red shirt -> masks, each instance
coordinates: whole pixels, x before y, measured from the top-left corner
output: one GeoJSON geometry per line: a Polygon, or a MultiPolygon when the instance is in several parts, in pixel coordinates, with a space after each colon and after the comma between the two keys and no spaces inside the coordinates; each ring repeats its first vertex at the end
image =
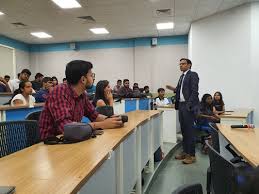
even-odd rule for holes
{"type": "Polygon", "coordinates": [[[94,107],[87,97],[85,92],[82,95],[78,96],[71,86],[67,84],[61,84],[56,86],[46,99],[45,105],[40,117],[39,121],[39,125],[41,137],[42,140],[50,136],[61,134],[63,133],[65,124],[73,122],[81,122],[83,116],[88,117],[91,121],[95,121],[98,115],[94,107]]]}

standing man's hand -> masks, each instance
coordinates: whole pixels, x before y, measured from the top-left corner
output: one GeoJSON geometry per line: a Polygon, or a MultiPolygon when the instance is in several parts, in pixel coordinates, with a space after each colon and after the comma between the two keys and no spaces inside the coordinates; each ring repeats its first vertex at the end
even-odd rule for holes
{"type": "Polygon", "coordinates": [[[166,85],[166,88],[170,90],[175,91],[176,89],[176,88],[170,85],[166,85]]]}

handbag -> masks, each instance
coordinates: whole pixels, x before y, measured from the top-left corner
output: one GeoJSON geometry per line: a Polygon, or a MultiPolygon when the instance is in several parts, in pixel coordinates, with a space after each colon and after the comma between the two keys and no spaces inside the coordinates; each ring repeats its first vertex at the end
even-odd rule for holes
{"type": "Polygon", "coordinates": [[[72,122],[65,125],[64,126],[64,132],[63,136],[59,137],[53,136],[49,137],[44,140],[44,144],[52,145],[59,144],[68,144],[80,142],[91,138],[94,137],[96,137],[94,132],[93,129],[90,124],[80,123],[76,122],[72,122]]]}

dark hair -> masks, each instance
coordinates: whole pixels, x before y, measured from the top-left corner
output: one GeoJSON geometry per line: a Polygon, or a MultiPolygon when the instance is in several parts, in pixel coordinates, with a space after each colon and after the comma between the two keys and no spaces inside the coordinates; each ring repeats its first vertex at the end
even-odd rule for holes
{"type": "Polygon", "coordinates": [[[190,59],[185,58],[181,58],[180,61],[185,60],[187,63],[188,64],[190,65],[190,70],[192,66],[192,63],[190,59]]]}
{"type": "Polygon", "coordinates": [[[5,75],[4,77],[5,79],[8,78],[10,79],[10,76],[9,75],[5,75]]]}
{"type": "Polygon", "coordinates": [[[224,103],[222,93],[218,91],[217,91],[214,93],[213,100],[215,103],[216,101],[214,96],[217,94],[220,96],[220,100],[218,101],[220,105],[224,106],[224,103]]]}
{"type": "Polygon", "coordinates": [[[66,78],[63,78],[63,82],[67,80],[66,78]]]}
{"type": "Polygon", "coordinates": [[[93,105],[96,106],[97,101],[101,99],[102,100],[106,103],[104,104],[108,104],[108,102],[106,98],[105,99],[104,89],[109,85],[109,81],[107,80],[102,80],[98,82],[96,86],[96,90],[95,95],[93,102],[93,105]]]}
{"type": "Polygon", "coordinates": [[[66,68],[65,73],[67,80],[67,82],[70,84],[74,85],[78,83],[82,76],[85,76],[93,67],[92,63],[87,61],[79,60],[75,60],[70,62],[66,65],[66,68]]]}
{"type": "Polygon", "coordinates": [[[8,103],[9,104],[11,104],[12,99],[18,94],[22,94],[22,89],[24,89],[26,83],[31,81],[21,81],[19,84],[19,88],[15,90],[11,98],[8,103]]]}
{"type": "Polygon", "coordinates": [[[35,76],[35,79],[45,76],[43,74],[39,73],[38,72],[35,76]]]}
{"type": "Polygon", "coordinates": [[[209,97],[213,98],[212,97],[210,94],[205,94],[202,96],[201,103],[201,108],[208,107],[211,109],[209,110],[213,110],[213,104],[208,105],[206,102],[206,99],[209,97]]]}
{"type": "Polygon", "coordinates": [[[133,85],[138,85],[138,83],[134,83],[133,85]]]}
{"type": "Polygon", "coordinates": [[[50,77],[44,77],[42,81],[43,83],[47,83],[48,81],[52,81],[54,80],[50,77]]]}
{"type": "Polygon", "coordinates": [[[18,79],[20,75],[20,74],[19,72],[17,75],[18,79]]]}
{"type": "Polygon", "coordinates": [[[149,88],[149,86],[144,86],[144,90],[147,88],[149,88]]]}
{"type": "Polygon", "coordinates": [[[58,81],[57,77],[53,76],[52,79],[53,80],[57,80],[58,81]]]}
{"type": "MultiPolygon", "coordinates": [[[[21,74],[24,73],[28,74],[30,77],[31,73],[29,69],[23,69],[21,72],[21,74]]],[[[19,75],[19,74],[18,73],[18,75],[19,75]]]]}
{"type": "Polygon", "coordinates": [[[117,79],[117,83],[120,82],[121,82],[123,81],[119,79],[118,81],[117,79]]]}
{"type": "Polygon", "coordinates": [[[164,88],[160,88],[156,91],[159,93],[162,91],[166,91],[165,90],[164,88]]]}
{"type": "Polygon", "coordinates": [[[185,60],[187,63],[188,64],[192,65],[192,63],[190,59],[185,58],[181,58],[180,61],[185,60]]]}
{"type": "Polygon", "coordinates": [[[128,79],[124,79],[123,82],[123,84],[128,81],[129,83],[129,80],[128,79]]]}

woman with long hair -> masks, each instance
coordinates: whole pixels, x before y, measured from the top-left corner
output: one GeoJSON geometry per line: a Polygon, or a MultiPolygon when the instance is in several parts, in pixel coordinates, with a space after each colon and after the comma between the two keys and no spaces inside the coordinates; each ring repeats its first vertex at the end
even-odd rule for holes
{"type": "Polygon", "coordinates": [[[32,85],[30,81],[21,81],[17,90],[15,90],[12,98],[10,103],[12,107],[13,106],[18,106],[23,105],[34,106],[35,100],[35,98],[31,95],[33,90],[32,87],[32,85]]]}
{"type": "Polygon", "coordinates": [[[112,89],[109,84],[109,81],[105,80],[102,80],[97,83],[96,88],[95,96],[93,101],[93,105],[96,107],[107,106],[113,106],[113,100],[112,89]]]}
{"type": "Polygon", "coordinates": [[[225,106],[221,92],[217,91],[218,92],[215,92],[213,100],[213,112],[216,114],[223,114],[225,111],[225,106]]]}

